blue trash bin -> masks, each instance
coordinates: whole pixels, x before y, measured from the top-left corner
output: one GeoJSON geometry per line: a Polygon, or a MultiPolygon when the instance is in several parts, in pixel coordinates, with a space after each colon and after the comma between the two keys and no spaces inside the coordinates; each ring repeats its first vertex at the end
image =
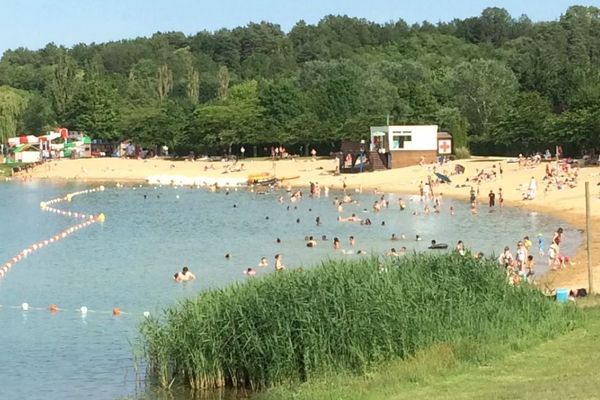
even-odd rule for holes
{"type": "Polygon", "coordinates": [[[560,288],[556,290],[556,301],[560,303],[566,303],[568,302],[569,294],[569,290],[565,288],[560,288]]]}

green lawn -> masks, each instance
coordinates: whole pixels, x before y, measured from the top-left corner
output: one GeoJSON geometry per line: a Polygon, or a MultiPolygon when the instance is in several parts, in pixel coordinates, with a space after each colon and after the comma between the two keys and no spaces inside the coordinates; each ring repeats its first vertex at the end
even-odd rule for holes
{"type": "Polygon", "coordinates": [[[486,355],[488,362],[475,362],[466,354],[468,347],[462,351],[460,346],[441,346],[422,352],[412,359],[391,364],[365,377],[337,376],[293,387],[276,389],[258,396],[259,399],[342,399],[371,400],[434,399],[600,399],[600,309],[597,305],[599,301],[597,297],[581,303],[585,306],[582,319],[573,331],[542,343],[528,344],[525,337],[505,346],[495,345],[473,346],[472,350],[486,355]]]}

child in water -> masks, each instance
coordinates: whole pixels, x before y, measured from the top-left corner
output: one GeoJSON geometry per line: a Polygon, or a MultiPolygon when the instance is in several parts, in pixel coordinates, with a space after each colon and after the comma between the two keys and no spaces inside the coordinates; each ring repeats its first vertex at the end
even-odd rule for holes
{"type": "Polygon", "coordinates": [[[268,261],[266,257],[261,257],[261,258],[258,265],[260,267],[268,267],[268,261]]]}

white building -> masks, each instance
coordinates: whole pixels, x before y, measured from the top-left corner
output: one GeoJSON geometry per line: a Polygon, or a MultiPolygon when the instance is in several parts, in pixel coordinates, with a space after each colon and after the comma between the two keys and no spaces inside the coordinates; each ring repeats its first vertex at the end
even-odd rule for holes
{"type": "Polygon", "coordinates": [[[370,147],[372,158],[378,153],[384,165],[388,168],[398,168],[417,164],[422,160],[428,163],[435,161],[438,155],[448,155],[452,153],[452,138],[450,134],[446,132],[438,132],[438,125],[396,125],[394,126],[382,126],[370,128],[371,136],[370,147]]]}

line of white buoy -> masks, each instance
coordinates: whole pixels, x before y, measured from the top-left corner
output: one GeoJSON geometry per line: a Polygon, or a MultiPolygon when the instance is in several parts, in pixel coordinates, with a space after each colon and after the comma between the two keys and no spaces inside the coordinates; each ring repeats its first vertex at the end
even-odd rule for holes
{"type": "MultiPolygon", "coordinates": [[[[127,315],[132,315],[136,313],[122,311],[119,307],[114,307],[111,311],[93,310],[88,309],[88,307],[84,306],[74,310],[72,309],[60,308],[55,304],[51,304],[47,307],[32,307],[29,303],[25,302],[18,306],[6,306],[0,305],[0,309],[19,309],[25,312],[36,311],[48,311],[53,314],[60,312],[76,312],[85,317],[88,313],[105,314],[111,314],[116,317],[116,316],[127,315]]],[[[150,312],[145,310],[142,314],[144,317],[149,318],[150,316],[150,312]]]]}
{"type": "Polygon", "coordinates": [[[105,190],[104,185],[99,187],[71,193],[61,198],[57,198],[40,203],[40,208],[44,211],[50,212],[65,216],[83,220],[84,221],[74,225],[45,240],[35,243],[24,249],[16,255],[11,258],[5,263],[0,265],[0,279],[4,278],[13,266],[34,252],[50,244],[58,241],[81,229],[89,226],[95,223],[105,221],[105,215],[101,213],[97,215],[92,215],[76,212],[61,210],[50,206],[64,201],[71,202],[73,198],[80,195],[103,191],[105,190]]]}

